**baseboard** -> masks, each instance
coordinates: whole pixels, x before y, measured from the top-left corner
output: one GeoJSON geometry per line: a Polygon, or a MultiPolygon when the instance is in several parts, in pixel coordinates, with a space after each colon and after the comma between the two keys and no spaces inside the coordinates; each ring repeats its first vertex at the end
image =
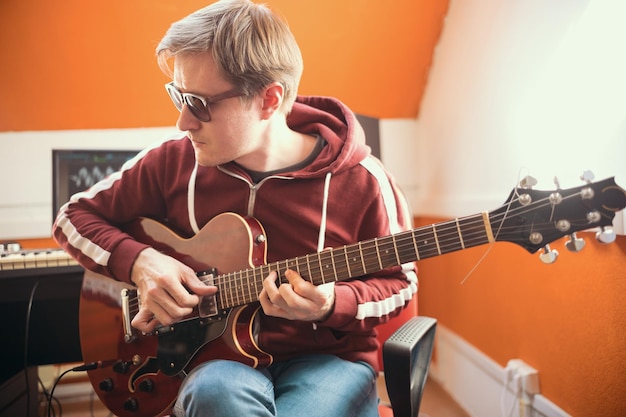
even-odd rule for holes
{"type": "MultiPolygon", "coordinates": [[[[520,411],[520,402],[512,386],[505,386],[505,369],[476,348],[447,328],[440,323],[437,327],[435,350],[428,377],[438,382],[455,400],[462,407],[473,417],[519,417],[532,410],[531,417],[572,417],[541,394],[525,397],[528,401],[526,408],[520,411]]],[[[541,370],[539,374],[541,381],[541,370]]]]}

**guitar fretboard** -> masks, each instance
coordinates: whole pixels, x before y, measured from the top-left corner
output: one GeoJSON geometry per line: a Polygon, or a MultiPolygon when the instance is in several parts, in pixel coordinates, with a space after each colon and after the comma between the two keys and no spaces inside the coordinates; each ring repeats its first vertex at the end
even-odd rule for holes
{"type": "Polygon", "coordinates": [[[494,241],[488,214],[484,213],[398,233],[320,252],[217,276],[211,283],[219,288],[218,297],[223,308],[231,308],[255,302],[262,289],[262,282],[271,271],[277,271],[280,277],[288,269],[294,270],[315,285],[337,282],[381,271],[395,266],[481,245],[494,241]]]}

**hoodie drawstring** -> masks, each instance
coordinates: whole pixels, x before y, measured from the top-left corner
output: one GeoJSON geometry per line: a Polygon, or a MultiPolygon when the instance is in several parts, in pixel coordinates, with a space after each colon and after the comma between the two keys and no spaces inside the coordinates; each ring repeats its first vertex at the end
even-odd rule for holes
{"type": "Polygon", "coordinates": [[[195,208],[195,199],[196,179],[198,167],[198,163],[196,162],[193,170],[190,176],[188,187],[187,199],[188,215],[190,224],[193,231],[197,234],[200,230],[196,221],[194,206],[195,208]]]}
{"type": "Polygon", "coordinates": [[[324,194],[322,209],[322,211],[318,241],[318,246],[317,251],[322,252],[324,248],[325,238],[326,224],[327,212],[327,208],[329,189],[331,177],[331,172],[328,172],[325,177],[324,194]]]}

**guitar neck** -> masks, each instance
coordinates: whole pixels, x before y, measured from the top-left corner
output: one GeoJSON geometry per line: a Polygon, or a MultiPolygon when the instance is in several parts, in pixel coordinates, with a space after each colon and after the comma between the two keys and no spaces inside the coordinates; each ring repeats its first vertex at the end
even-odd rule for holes
{"type": "Polygon", "coordinates": [[[219,288],[218,294],[223,308],[231,308],[255,302],[262,289],[262,282],[271,271],[277,271],[281,278],[287,269],[295,270],[305,279],[316,285],[347,280],[351,278],[381,271],[388,268],[485,244],[494,241],[489,216],[487,212],[422,227],[341,247],[328,249],[321,252],[271,263],[253,268],[220,275],[211,282],[219,288]]]}

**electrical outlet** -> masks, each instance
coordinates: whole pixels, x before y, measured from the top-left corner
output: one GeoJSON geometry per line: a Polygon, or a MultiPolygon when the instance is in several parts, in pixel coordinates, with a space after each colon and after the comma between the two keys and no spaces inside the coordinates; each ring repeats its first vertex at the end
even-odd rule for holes
{"type": "Polygon", "coordinates": [[[539,376],[538,371],[520,359],[513,359],[508,362],[506,369],[511,372],[511,379],[518,382],[522,391],[528,394],[534,395],[540,393],[539,376]]]}

